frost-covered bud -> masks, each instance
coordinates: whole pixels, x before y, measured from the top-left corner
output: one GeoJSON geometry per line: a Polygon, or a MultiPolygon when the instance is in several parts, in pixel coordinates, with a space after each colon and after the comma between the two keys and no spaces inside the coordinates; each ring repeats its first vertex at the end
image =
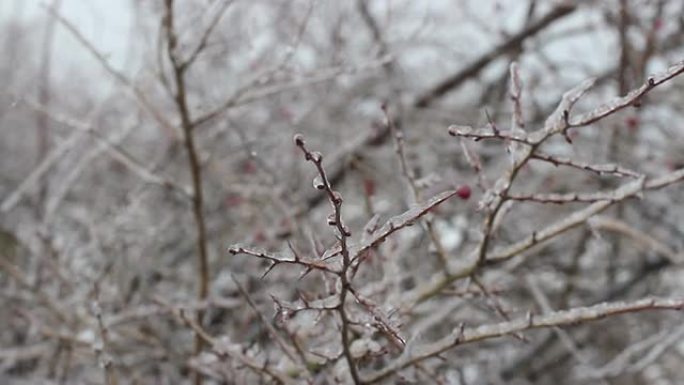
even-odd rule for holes
{"type": "Polygon", "coordinates": [[[325,185],[322,180],[318,177],[315,177],[313,181],[313,187],[318,190],[322,190],[325,189],[325,185]]]}

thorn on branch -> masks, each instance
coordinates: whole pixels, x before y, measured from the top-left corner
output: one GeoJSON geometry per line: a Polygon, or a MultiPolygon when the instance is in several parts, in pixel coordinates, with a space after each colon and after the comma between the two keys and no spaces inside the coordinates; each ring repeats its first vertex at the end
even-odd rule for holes
{"type": "Polygon", "coordinates": [[[566,141],[568,144],[572,144],[572,140],[569,134],[569,130],[567,129],[563,131],[563,136],[566,141]]]}
{"type": "Polygon", "coordinates": [[[458,332],[454,341],[454,345],[456,345],[460,344],[461,341],[464,334],[465,327],[465,323],[463,322],[461,322],[458,326],[458,332]]]}
{"type": "Polygon", "coordinates": [[[495,136],[498,136],[499,134],[499,130],[494,121],[490,115],[488,109],[485,108],[485,114],[489,124],[495,136]]]}
{"type": "Polygon", "coordinates": [[[274,269],[277,264],[278,263],[272,262],[270,265],[264,272],[261,276],[260,279],[262,280],[274,269]]]}

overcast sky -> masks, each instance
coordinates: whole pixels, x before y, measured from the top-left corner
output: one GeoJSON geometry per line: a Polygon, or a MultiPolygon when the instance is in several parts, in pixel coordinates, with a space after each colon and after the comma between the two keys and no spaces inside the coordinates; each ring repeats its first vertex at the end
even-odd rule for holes
{"type": "MultiPolygon", "coordinates": [[[[62,0],[59,12],[70,21],[102,52],[109,55],[111,63],[118,68],[126,67],[125,54],[131,31],[132,15],[130,8],[130,0],[62,0]]],[[[28,24],[42,27],[47,16],[46,6],[52,4],[54,0],[0,0],[0,22],[15,21],[21,21],[28,24]]],[[[69,55],[59,55],[59,62],[68,65],[70,60],[82,60],[81,55],[85,54],[82,47],[77,44],[62,28],[57,28],[55,46],[63,53],[68,51],[69,55]]],[[[37,35],[42,37],[42,33],[37,35]]]]}
{"type": "MultiPolygon", "coordinates": [[[[145,48],[141,43],[150,37],[132,35],[140,32],[132,29],[134,13],[131,6],[135,0],[61,0],[59,12],[68,20],[102,53],[107,55],[109,63],[115,68],[130,75],[137,73],[141,68],[142,55],[140,49],[145,48]],[[131,44],[135,45],[132,52],[131,44]]],[[[514,0],[491,1],[475,0],[426,0],[417,2],[399,2],[405,11],[414,12],[416,16],[416,23],[422,23],[426,9],[443,10],[442,15],[453,14],[454,19],[458,19],[459,8],[466,4],[484,20],[495,17],[502,22],[498,26],[509,32],[518,31],[521,27],[526,9],[522,1],[514,0]],[[498,12],[493,12],[497,4],[501,6],[498,12]]],[[[614,55],[615,38],[610,34],[595,33],[590,35],[582,34],[567,37],[545,46],[544,51],[557,60],[576,61],[578,53],[583,53],[581,62],[592,67],[592,72],[598,73],[614,55]]],[[[63,27],[57,27],[53,55],[53,74],[67,73],[75,71],[85,74],[102,75],[102,68],[63,27]]],[[[0,22],[19,21],[34,28],[33,43],[38,45],[43,37],[42,29],[48,16],[45,8],[56,0],[0,0],[0,22]]],[[[448,43],[452,45],[466,37],[470,38],[472,49],[476,51],[485,51],[492,43],[483,41],[484,36],[474,23],[466,23],[452,28],[426,29],[427,33],[441,36],[448,43]]],[[[585,23],[600,16],[594,13],[591,18],[581,11],[552,27],[551,31],[571,25],[585,23]]],[[[403,58],[403,65],[427,59],[420,54],[403,58]]],[[[534,63],[523,63],[522,71],[534,63]]],[[[586,76],[583,69],[580,76],[586,76]]]]}

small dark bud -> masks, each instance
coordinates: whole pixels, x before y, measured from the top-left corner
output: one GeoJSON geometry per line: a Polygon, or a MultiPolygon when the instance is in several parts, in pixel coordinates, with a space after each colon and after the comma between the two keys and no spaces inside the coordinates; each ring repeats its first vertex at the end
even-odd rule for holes
{"type": "Polygon", "coordinates": [[[294,135],[294,137],[293,139],[296,146],[301,147],[305,145],[304,135],[303,137],[303,135],[298,133],[299,134],[294,135]]]}
{"type": "Polygon", "coordinates": [[[332,200],[334,204],[338,205],[342,203],[343,201],[342,197],[340,193],[336,191],[333,191],[333,193],[332,200]]]}
{"type": "Polygon", "coordinates": [[[376,188],[375,182],[373,179],[367,178],[363,180],[363,186],[365,194],[369,197],[375,194],[376,188]]]}

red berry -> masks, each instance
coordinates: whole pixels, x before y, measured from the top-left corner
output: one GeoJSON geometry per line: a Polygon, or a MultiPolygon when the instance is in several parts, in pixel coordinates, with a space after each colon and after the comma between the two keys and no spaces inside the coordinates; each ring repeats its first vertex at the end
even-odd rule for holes
{"type": "Polygon", "coordinates": [[[244,203],[245,203],[245,200],[241,195],[237,194],[230,194],[224,198],[224,206],[230,208],[238,207],[244,203]]]}
{"type": "Polygon", "coordinates": [[[660,18],[658,18],[654,20],[653,26],[654,30],[658,31],[658,30],[662,29],[663,24],[663,20],[660,18]]]}
{"type": "Polygon", "coordinates": [[[268,240],[266,235],[263,230],[259,229],[253,235],[253,241],[258,244],[260,244],[264,243],[268,240]]]}
{"type": "Polygon", "coordinates": [[[294,119],[294,114],[292,110],[286,107],[282,107],[278,109],[277,113],[279,117],[284,119],[290,122],[294,119]]]}
{"type": "Polygon", "coordinates": [[[633,132],[638,128],[640,121],[639,123],[639,118],[635,116],[629,116],[625,121],[626,124],[628,128],[631,132],[633,132]]]}
{"type": "Polygon", "coordinates": [[[251,159],[246,159],[248,160],[243,161],[241,166],[242,170],[243,173],[248,174],[254,174],[257,170],[257,166],[255,162],[251,159]]]}
{"type": "Polygon", "coordinates": [[[471,196],[471,188],[467,185],[463,185],[457,189],[456,193],[461,199],[466,200],[471,196]]]}
{"type": "Polygon", "coordinates": [[[375,194],[376,188],[375,182],[373,179],[369,178],[365,178],[363,181],[363,185],[365,194],[370,197],[371,196],[375,194]]]}

